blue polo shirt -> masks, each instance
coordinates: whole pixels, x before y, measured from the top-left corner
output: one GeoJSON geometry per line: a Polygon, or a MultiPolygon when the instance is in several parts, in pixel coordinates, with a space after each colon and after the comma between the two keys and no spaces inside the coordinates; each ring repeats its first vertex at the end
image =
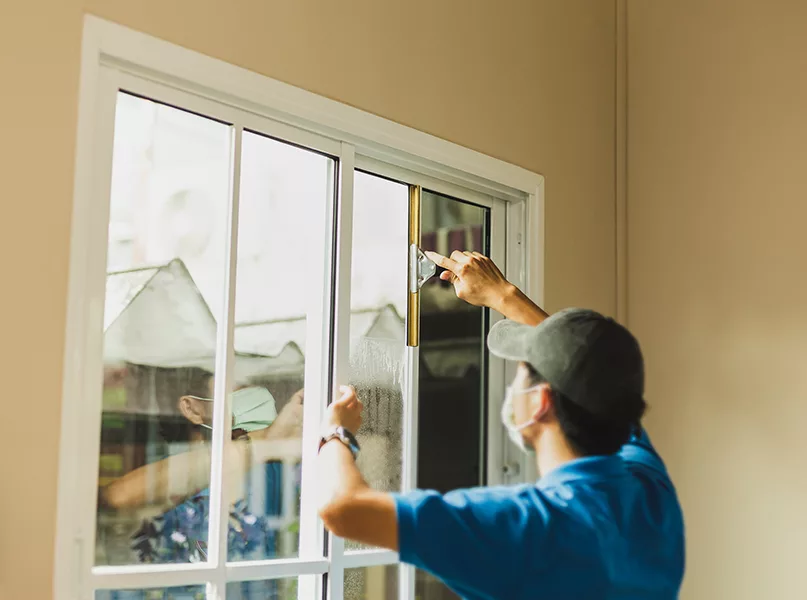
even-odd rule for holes
{"type": "Polygon", "coordinates": [[[681,509],[665,467],[644,433],[635,437],[615,455],[582,458],[560,466],[534,484],[459,490],[443,495],[425,490],[395,496],[401,560],[432,573],[465,599],[538,600],[603,600],[676,599],[684,572],[684,527],[681,509]]]}

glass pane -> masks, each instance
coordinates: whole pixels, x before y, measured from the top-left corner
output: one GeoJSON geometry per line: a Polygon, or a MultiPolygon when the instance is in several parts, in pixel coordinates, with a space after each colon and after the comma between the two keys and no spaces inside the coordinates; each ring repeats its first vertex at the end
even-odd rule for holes
{"type": "Polygon", "coordinates": [[[95,592],[95,600],[205,600],[206,596],[205,585],[198,586],[187,586],[157,589],[113,590],[103,590],[95,592]]]}
{"type": "Polygon", "coordinates": [[[344,570],[344,600],[397,600],[399,596],[398,590],[399,580],[398,576],[400,570],[398,565],[365,567],[344,570]]]}
{"type": "Polygon", "coordinates": [[[415,598],[418,600],[462,600],[461,597],[452,591],[436,578],[430,574],[424,571],[416,570],[415,598]]]}
{"type": "MultiPolygon", "coordinates": [[[[227,600],[302,600],[301,594],[316,590],[318,576],[308,575],[306,576],[294,577],[260,581],[232,582],[227,584],[226,591],[227,600]],[[304,585],[307,592],[303,592],[304,585]]],[[[306,597],[314,598],[314,594],[306,597]]]]}
{"type": "Polygon", "coordinates": [[[230,473],[232,500],[228,559],[232,561],[294,557],[298,555],[301,459],[302,408],[308,316],[321,308],[316,301],[322,294],[321,266],[329,236],[326,228],[329,200],[334,194],[334,159],[250,132],[243,133],[235,319],[235,388],[233,399],[233,424],[237,462],[230,473]]]}
{"type": "MultiPolygon", "coordinates": [[[[407,295],[408,186],[357,171],[355,178],[354,199],[350,333],[350,383],[354,386],[365,407],[363,426],[357,435],[362,451],[357,465],[371,487],[388,491],[400,490],[401,484],[403,382],[405,349],[405,316],[407,295]]],[[[348,549],[363,547],[353,542],[345,542],[348,549]]]]}
{"type": "MultiPolygon", "coordinates": [[[[452,489],[477,486],[484,483],[487,386],[485,375],[486,353],[485,338],[487,314],[485,310],[471,306],[457,299],[451,284],[434,277],[423,286],[421,297],[421,327],[418,438],[418,487],[446,492],[452,489]]],[[[488,253],[489,209],[424,190],[422,197],[422,248],[448,255],[455,250],[488,253]]],[[[416,596],[422,600],[449,600],[457,597],[425,572],[416,571],[416,596]]]]}
{"type": "Polygon", "coordinates": [[[230,128],[220,123],[121,92],[117,102],[112,172],[104,332],[104,373],[96,547],[96,564],[180,563],[205,559],[207,538],[207,496],[210,468],[209,453],[211,402],[200,403],[195,421],[182,408],[184,396],[210,398],[215,364],[216,322],[214,316],[221,309],[223,296],[230,159],[230,128]]]}

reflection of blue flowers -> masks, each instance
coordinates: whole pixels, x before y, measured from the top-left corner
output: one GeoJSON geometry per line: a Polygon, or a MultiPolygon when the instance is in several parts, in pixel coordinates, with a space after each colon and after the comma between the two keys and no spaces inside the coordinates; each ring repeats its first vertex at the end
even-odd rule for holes
{"type": "MultiPolygon", "coordinates": [[[[206,490],[159,516],[144,522],[132,538],[132,547],[141,562],[152,563],[180,563],[205,561],[207,557],[207,539],[209,516],[209,496],[206,490]]],[[[276,532],[270,526],[266,518],[255,515],[248,511],[246,501],[240,500],[231,508],[228,532],[228,556],[230,560],[260,559],[271,558],[275,553],[276,532]]]]}
{"type": "Polygon", "coordinates": [[[250,559],[269,558],[275,554],[275,530],[270,528],[265,517],[259,517],[247,511],[246,501],[239,500],[234,506],[230,514],[230,524],[228,532],[228,544],[230,559],[250,559]]]}
{"type": "MultiPolygon", "coordinates": [[[[141,563],[179,563],[207,561],[207,541],[209,517],[209,490],[204,490],[159,516],[144,521],[131,540],[131,546],[141,563]]],[[[278,463],[267,463],[265,467],[262,492],[265,504],[264,516],[249,511],[248,500],[239,500],[230,509],[228,531],[228,560],[258,560],[276,557],[279,532],[268,519],[280,516],[282,507],[282,466],[278,463]]],[[[235,582],[228,585],[227,596],[240,600],[283,600],[297,597],[296,591],[281,580],[235,582]]],[[[198,587],[189,586],[148,592],[138,590],[109,592],[109,600],[148,600],[155,598],[177,600],[194,600],[203,596],[198,587]]],[[[299,500],[299,488],[301,480],[301,470],[299,464],[293,472],[299,500]]],[[[103,597],[95,600],[108,600],[103,597]]]]}

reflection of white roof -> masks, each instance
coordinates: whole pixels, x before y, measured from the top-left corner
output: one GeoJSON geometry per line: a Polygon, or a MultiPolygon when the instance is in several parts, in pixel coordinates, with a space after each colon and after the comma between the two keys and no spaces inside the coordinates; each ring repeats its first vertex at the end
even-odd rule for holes
{"type": "MultiPolygon", "coordinates": [[[[286,344],[293,343],[305,353],[307,329],[305,317],[253,323],[236,324],[235,335],[236,346],[239,351],[260,354],[274,355],[286,344]]],[[[357,310],[351,314],[350,327],[351,351],[362,338],[370,338],[404,342],[404,321],[391,304],[380,308],[357,310]]]]}
{"type": "MultiPolygon", "coordinates": [[[[107,364],[128,363],[167,368],[195,367],[214,372],[217,328],[215,318],[182,261],[176,258],[165,266],[110,273],[107,278],[104,326],[104,357],[107,364]]],[[[405,323],[393,305],[353,311],[350,322],[351,369],[354,383],[367,383],[400,385],[403,372],[405,323]]],[[[257,377],[302,374],[306,344],[306,319],[300,318],[235,325],[235,381],[244,381],[257,377]]],[[[430,373],[461,377],[469,365],[479,362],[479,347],[459,348],[455,345],[450,348],[425,351],[423,357],[430,373]]]]}
{"type": "MultiPolygon", "coordinates": [[[[196,367],[214,373],[217,329],[215,319],[182,261],[177,259],[164,266],[108,274],[105,313],[104,359],[108,363],[130,363],[167,368],[196,367]]],[[[237,381],[267,374],[299,373],[303,362],[302,350],[292,341],[286,341],[274,353],[246,353],[236,345],[235,377],[237,381]]]]}
{"type": "Polygon", "coordinates": [[[105,313],[104,357],[109,362],[129,362],[146,365],[166,367],[197,366],[198,362],[215,355],[216,322],[181,260],[175,260],[162,267],[108,274],[105,313]]]}
{"type": "MultiPolygon", "coordinates": [[[[392,385],[401,385],[404,351],[404,321],[391,304],[377,309],[363,309],[352,312],[350,320],[350,349],[351,383],[356,384],[368,383],[392,385]]],[[[236,325],[235,332],[236,349],[253,354],[274,355],[282,348],[293,345],[305,354],[307,329],[305,317],[293,319],[236,325]]]]}

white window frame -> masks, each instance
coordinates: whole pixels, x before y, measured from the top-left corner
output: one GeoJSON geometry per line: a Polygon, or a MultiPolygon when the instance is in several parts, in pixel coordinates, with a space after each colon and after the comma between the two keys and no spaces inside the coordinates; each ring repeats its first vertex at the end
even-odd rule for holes
{"type": "MultiPolygon", "coordinates": [[[[342,541],[331,536],[329,557],[306,556],[301,532],[301,558],[228,564],[220,551],[226,548],[226,523],[224,515],[214,527],[208,564],[94,567],[95,499],[80,491],[95,488],[99,448],[103,309],[114,115],[114,97],[120,87],[234,124],[230,225],[231,248],[235,247],[241,131],[247,127],[339,158],[337,252],[328,258],[336,264],[336,282],[323,264],[323,282],[337,287],[334,330],[336,380],[345,379],[347,366],[353,178],[356,166],[491,207],[492,255],[503,265],[509,278],[543,304],[544,178],[540,175],[340,103],[106,21],[86,15],[83,34],[65,350],[54,578],[55,600],[92,599],[92,588],[161,587],[209,582],[209,598],[223,598],[227,580],[253,580],[329,572],[329,599],[341,600],[343,568],[395,564],[397,554],[378,550],[345,552],[342,541]]],[[[509,457],[497,418],[507,372],[503,361],[490,362],[488,482],[494,484],[521,479],[502,474],[509,457]]],[[[215,427],[211,481],[211,515],[217,514],[215,488],[223,489],[220,465],[229,426],[227,398],[231,375],[217,379],[215,427]]],[[[306,357],[306,385],[320,390],[323,403],[306,403],[306,420],[318,422],[330,392],[326,356],[306,357]],[[315,382],[307,377],[315,364],[321,374],[315,382]]],[[[233,309],[232,290],[219,321],[217,369],[231,365],[233,309]]],[[[415,475],[416,403],[412,403],[405,432],[404,487],[412,487],[415,475]]],[[[413,598],[414,570],[401,568],[401,598],[413,598]]],[[[410,350],[409,395],[417,392],[417,348],[410,350]]],[[[322,548],[321,527],[316,524],[308,542],[322,548]]],[[[234,290],[235,254],[230,251],[227,275],[234,290]]],[[[324,327],[309,327],[314,335],[323,335],[324,327]]],[[[323,316],[329,307],[323,291],[323,316]]],[[[316,447],[312,440],[306,440],[306,448],[316,447]]],[[[321,342],[310,347],[329,348],[321,342]]]]}

